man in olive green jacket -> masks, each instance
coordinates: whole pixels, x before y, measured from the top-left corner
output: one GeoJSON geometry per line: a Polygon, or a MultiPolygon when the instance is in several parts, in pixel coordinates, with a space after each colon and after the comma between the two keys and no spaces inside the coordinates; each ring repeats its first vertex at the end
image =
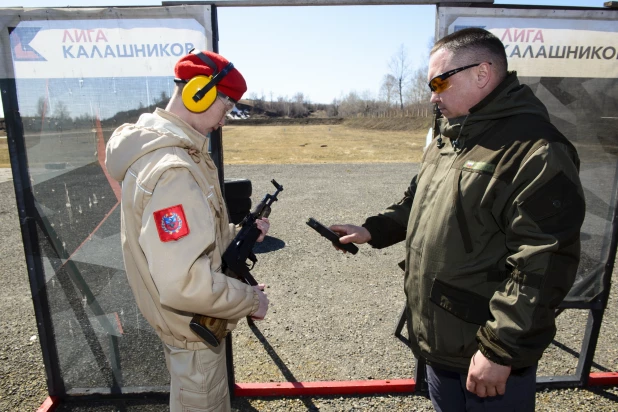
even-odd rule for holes
{"type": "Polygon", "coordinates": [[[433,141],[425,150],[419,174],[414,177],[403,198],[380,214],[367,219],[363,226],[335,225],[330,228],[342,235],[341,242],[368,243],[380,249],[406,239],[405,290],[409,315],[410,340],[415,355],[426,361],[430,395],[436,410],[479,410],[490,405],[505,410],[534,410],[536,364],[555,335],[555,310],[572,286],[578,268],[580,248],[580,228],[584,219],[585,205],[581,183],[578,176],[579,160],[575,149],[550,122],[547,110],[528,87],[520,85],[515,72],[508,72],[504,47],[498,38],[483,29],[471,28],[456,32],[438,41],[431,51],[428,78],[434,102],[442,113],[433,141]]]}

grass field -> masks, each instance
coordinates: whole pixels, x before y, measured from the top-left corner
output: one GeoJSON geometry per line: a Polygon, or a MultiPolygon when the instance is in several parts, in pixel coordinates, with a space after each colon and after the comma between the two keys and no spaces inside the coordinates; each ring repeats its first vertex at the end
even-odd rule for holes
{"type": "Polygon", "coordinates": [[[0,134],[0,168],[9,168],[10,166],[10,160],[9,156],[7,140],[6,135],[2,134],[1,136],[0,134]]]}
{"type": "MultiPolygon", "coordinates": [[[[367,118],[362,122],[327,125],[264,125],[256,126],[228,125],[223,128],[224,164],[285,164],[308,163],[365,163],[388,162],[420,162],[427,129],[424,124],[411,126],[406,130],[388,130],[377,122],[372,122],[367,118]]],[[[10,167],[6,136],[0,136],[0,167],[10,167]]],[[[397,123],[390,120],[389,124],[393,125],[397,123]]],[[[407,125],[412,125],[408,119],[407,125]]]]}
{"type": "Polygon", "coordinates": [[[309,163],[361,163],[384,162],[416,162],[420,161],[427,131],[405,131],[375,130],[351,127],[344,124],[338,125],[317,125],[267,126],[225,126],[223,136],[224,164],[286,164],[309,163]]]}

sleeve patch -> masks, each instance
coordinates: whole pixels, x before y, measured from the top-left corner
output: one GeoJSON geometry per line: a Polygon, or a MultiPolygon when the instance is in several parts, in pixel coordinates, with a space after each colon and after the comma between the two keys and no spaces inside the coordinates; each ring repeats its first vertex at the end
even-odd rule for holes
{"type": "Polygon", "coordinates": [[[175,241],[189,234],[189,227],[182,205],[178,205],[157,211],[153,213],[156,224],[159,237],[162,242],[175,241]]]}

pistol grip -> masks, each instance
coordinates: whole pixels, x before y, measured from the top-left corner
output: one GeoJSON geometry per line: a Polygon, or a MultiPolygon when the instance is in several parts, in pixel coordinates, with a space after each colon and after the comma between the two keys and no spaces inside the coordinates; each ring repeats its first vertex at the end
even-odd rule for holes
{"type": "Polygon", "coordinates": [[[190,329],[208,344],[214,347],[218,347],[221,341],[227,334],[227,320],[223,319],[215,318],[197,314],[195,314],[190,322],[190,329]]]}

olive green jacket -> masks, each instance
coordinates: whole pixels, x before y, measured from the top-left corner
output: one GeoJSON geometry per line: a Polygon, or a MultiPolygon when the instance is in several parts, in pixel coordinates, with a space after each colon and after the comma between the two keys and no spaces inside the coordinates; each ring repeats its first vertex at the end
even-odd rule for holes
{"type": "Polygon", "coordinates": [[[519,84],[516,73],[512,72],[490,95],[471,109],[469,115],[458,119],[441,119],[439,136],[425,150],[419,173],[412,181],[402,200],[386,209],[382,214],[368,218],[364,225],[372,235],[371,246],[382,248],[406,239],[405,289],[410,317],[409,330],[414,353],[431,364],[462,372],[467,371],[472,356],[478,349],[493,362],[518,369],[535,364],[555,335],[555,310],[572,286],[578,267],[580,248],[580,230],[585,214],[585,203],[581,183],[578,176],[579,160],[575,149],[550,122],[547,111],[528,86],[519,84]]]}

